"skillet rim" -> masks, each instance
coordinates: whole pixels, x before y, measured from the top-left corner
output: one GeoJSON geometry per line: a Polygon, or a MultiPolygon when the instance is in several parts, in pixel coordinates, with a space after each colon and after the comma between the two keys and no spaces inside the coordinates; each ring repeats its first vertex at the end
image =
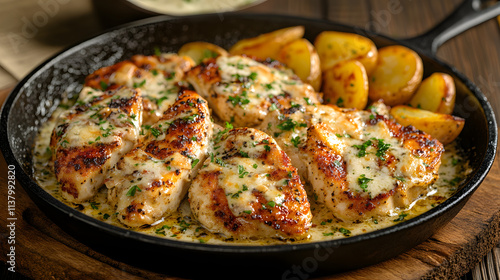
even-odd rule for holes
{"type": "Polygon", "coordinates": [[[145,19],[125,24],[106,30],[99,34],[64,49],[46,60],[34,69],[16,85],[3,104],[0,117],[0,148],[8,166],[13,164],[16,168],[16,177],[20,182],[21,186],[30,194],[30,192],[60,212],[83,223],[122,238],[129,238],[154,245],[201,252],[246,253],[252,254],[256,253],[287,252],[304,251],[314,249],[321,245],[335,248],[385,236],[414,227],[439,217],[458,204],[467,200],[480,185],[487,175],[493,164],[496,154],[498,131],[493,110],[486,97],[476,85],[454,67],[438,59],[433,55],[420,50],[404,41],[356,27],[322,19],[266,13],[262,14],[220,13],[182,17],[160,16],[145,19]],[[124,29],[144,27],[167,21],[211,20],[222,17],[256,19],[280,19],[306,21],[311,24],[320,24],[346,28],[375,37],[379,37],[392,42],[406,46],[426,56],[441,67],[448,70],[467,87],[480,105],[487,122],[488,144],[483,158],[478,168],[466,183],[451,197],[434,208],[412,219],[381,229],[355,236],[333,240],[291,244],[267,245],[234,245],[206,244],[168,239],[140,233],[124,228],[108,224],[78,211],[60,201],[41,188],[23,169],[13,154],[7,134],[7,126],[12,105],[16,102],[22,89],[28,85],[40,72],[81,49],[94,44],[102,38],[124,29]]]}

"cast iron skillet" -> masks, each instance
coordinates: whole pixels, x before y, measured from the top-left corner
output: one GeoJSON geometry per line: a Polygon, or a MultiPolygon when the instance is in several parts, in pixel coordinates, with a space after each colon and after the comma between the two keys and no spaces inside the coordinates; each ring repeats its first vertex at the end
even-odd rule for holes
{"type": "MultiPolygon", "coordinates": [[[[9,96],[2,109],[0,131],[0,146],[7,163],[15,165],[17,178],[35,203],[62,228],[86,244],[98,251],[130,264],[165,273],[183,276],[201,276],[205,273],[238,277],[255,274],[262,277],[281,275],[283,279],[301,279],[312,273],[329,273],[363,267],[389,259],[415,246],[425,240],[454,217],[484,179],[494,160],[497,143],[497,127],[492,109],[485,97],[475,85],[453,68],[435,58],[428,49],[355,28],[326,21],[274,15],[250,15],[221,14],[179,18],[159,17],[138,22],[115,29],[63,51],[38,67],[19,83],[9,96]],[[33,179],[31,164],[34,139],[41,124],[45,122],[59,103],[64,91],[71,96],[79,93],[85,76],[99,68],[129,58],[135,54],[153,54],[156,46],[164,52],[176,51],[185,43],[192,41],[207,41],[228,48],[238,40],[292,25],[304,25],[306,29],[305,37],[312,41],[321,31],[330,30],[358,33],[371,38],[379,47],[396,44],[406,45],[418,51],[424,61],[425,77],[436,71],[448,73],[454,77],[457,90],[455,114],[467,120],[459,143],[467,152],[473,171],[462,185],[457,193],[437,207],[415,218],[378,231],[339,240],[302,244],[252,247],[215,245],[179,242],[141,234],[104,223],[81,213],[54,198],[39,187],[33,179]]],[[[491,9],[477,13],[470,8],[472,1],[468,1],[444,24],[453,31],[462,23],[457,15],[466,11],[488,18],[492,16],[491,9]]],[[[430,41],[442,32],[433,31],[418,40],[430,41]]],[[[497,14],[500,6],[496,6],[494,10],[497,14]]]]}

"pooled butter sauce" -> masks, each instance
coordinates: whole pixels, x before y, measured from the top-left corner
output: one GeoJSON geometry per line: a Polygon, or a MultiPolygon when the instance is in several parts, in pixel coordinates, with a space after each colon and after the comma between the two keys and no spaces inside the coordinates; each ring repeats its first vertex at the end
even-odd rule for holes
{"type": "MultiPolygon", "coordinates": [[[[238,240],[209,232],[200,224],[196,221],[191,213],[188,200],[184,199],[177,212],[167,217],[146,228],[129,228],[130,230],[163,238],[201,243],[233,245],[256,245],[289,244],[329,240],[358,235],[388,227],[412,218],[429,210],[443,202],[455,193],[460,184],[471,170],[465,157],[455,142],[445,147],[446,151],[442,157],[442,162],[439,172],[439,179],[433,184],[428,187],[427,195],[418,199],[406,209],[397,209],[388,215],[381,217],[373,217],[364,221],[344,222],[336,219],[323,204],[316,203],[313,197],[309,197],[313,218],[308,238],[301,240],[271,238],[238,240]]],[[[34,176],[40,186],[56,198],[73,208],[103,222],[120,227],[127,228],[118,221],[116,211],[107,201],[107,189],[103,186],[91,201],[76,204],[64,200],[61,195],[61,191],[53,171],[53,164],[51,160],[51,151],[49,147],[50,136],[55,125],[55,117],[64,109],[58,109],[50,120],[43,125],[36,140],[33,156],[34,176]]],[[[306,184],[306,189],[310,188],[306,184]]]]}

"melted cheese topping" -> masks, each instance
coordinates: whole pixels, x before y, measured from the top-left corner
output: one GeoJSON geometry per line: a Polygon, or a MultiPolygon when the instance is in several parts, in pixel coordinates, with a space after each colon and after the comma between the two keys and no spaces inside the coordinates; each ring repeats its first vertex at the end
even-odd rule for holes
{"type": "Polygon", "coordinates": [[[291,70],[287,69],[274,69],[249,58],[241,56],[219,56],[216,61],[221,77],[221,82],[214,87],[215,93],[225,96],[230,96],[239,95],[240,100],[239,104],[247,106],[252,108],[260,106],[263,98],[270,98],[289,93],[298,104],[307,104],[303,97],[307,91],[314,96],[312,86],[294,78],[295,76],[291,70]]]}

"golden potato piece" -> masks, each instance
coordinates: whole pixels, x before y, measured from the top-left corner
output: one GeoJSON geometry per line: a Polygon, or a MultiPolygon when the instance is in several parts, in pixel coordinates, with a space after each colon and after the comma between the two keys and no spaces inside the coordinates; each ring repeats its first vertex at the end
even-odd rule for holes
{"type": "Polygon", "coordinates": [[[456,96],[454,80],[450,75],[443,73],[435,73],[423,80],[417,91],[410,100],[409,104],[413,107],[419,108],[430,111],[445,114],[451,114],[453,111],[456,96]]]}
{"type": "Polygon", "coordinates": [[[253,38],[243,39],[239,41],[230,48],[229,53],[232,55],[239,55],[243,54],[256,57],[257,58],[264,59],[269,58],[276,59],[281,48],[291,42],[303,37],[304,33],[304,26],[296,26],[281,29],[268,33],[262,34],[253,38]]]}
{"type": "Polygon", "coordinates": [[[334,65],[342,61],[354,59],[362,63],[368,75],[372,72],[376,65],[378,53],[376,46],[370,39],[356,34],[331,31],[324,31],[317,36],[314,43],[315,46],[320,58],[322,71],[332,68],[334,65]]]}
{"type": "Polygon", "coordinates": [[[311,84],[316,91],[319,91],[321,87],[321,75],[320,60],[317,52],[312,44],[306,39],[302,38],[294,41],[286,45],[279,51],[278,58],[279,61],[285,64],[294,71],[297,76],[304,82],[311,84]]]}
{"type": "Polygon", "coordinates": [[[465,120],[461,118],[446,114],[434,113],[432,112],[403,105],[393,107],[390,111],[390,114],[394,117],[397,122],[405,126],[411,125],[418,129],[430,134],[430,135],[439,140],[442,144],[447,144],[453,141],[459,135],[463,128],[465,123],[465,120]]]}
{"type": "Polygon", "coordinates": [[[209,58],[214,58],[220,56],[228,56],[228,52],[224,49],[216,45],[206,42],[197,41],[199,42],[192,42],[184,44],[178,51],[178,55],[191,57],[196,64],[201,63],[204,59],[209,58]]]}
{"type": "Polygon", "coordinates": [[[389,106],[404,104],[408,102],[417,88],[420,84],[422,80],[423,70],[422,60],[417,53],[403,46],[397,45],[379,48],[379,56],[377,64],[373,72],[369,77],[369,98],[374,101],[381,99],[389,106]]]}
{"type": "Polygon", "coordinates": [[[332,68],[324,72],[323,77],[323,88],[324,98],[327,102],[341,107],[363,109],[366,107],[368,99],[368,78],[364,66],[359,61],[353,60],[343,61],[337,64],[332,68]]]}

